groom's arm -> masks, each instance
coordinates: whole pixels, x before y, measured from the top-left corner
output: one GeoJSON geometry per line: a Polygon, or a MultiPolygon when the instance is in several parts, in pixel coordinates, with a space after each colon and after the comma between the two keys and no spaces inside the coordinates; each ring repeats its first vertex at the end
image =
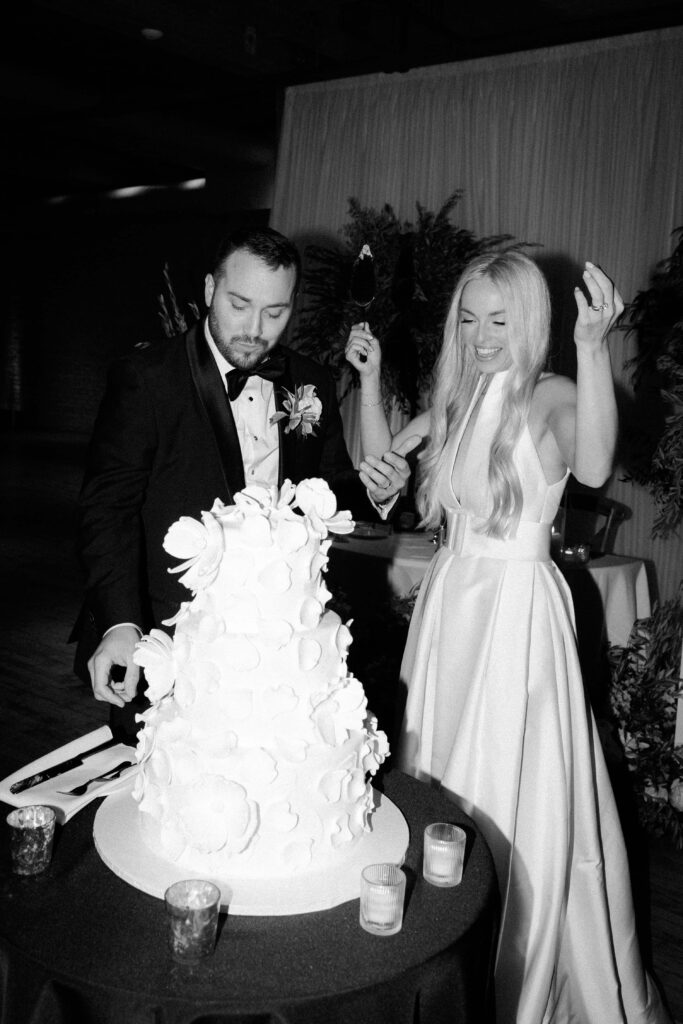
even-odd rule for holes
{"type": "Polygon", "coordinates": [[[139,673],[132,661],[132,653],[140,630],[146,629],[150,621],[144,539],[141,513],[157,444],[157,433],[149,391],[133,360],[119,360],[110,370],[106,391],[96,421],[88,454],[85,476],[79,500],[79,547],[86,574],[86,608],[101,641],[88,665],[96,698],[119,703],[121,691],[133,695],[139,673]],[[114,684],[109,675],[114,664],[126,668],[125,684],[114,684]]]}

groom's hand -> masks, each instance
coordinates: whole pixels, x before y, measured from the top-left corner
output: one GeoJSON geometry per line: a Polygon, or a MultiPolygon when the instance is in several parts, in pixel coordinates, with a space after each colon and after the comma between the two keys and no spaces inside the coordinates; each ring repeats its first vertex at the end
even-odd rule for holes
{"type": "Polygon", "coordinates": [[[88,663],[94,696],[96,700],[108,702],[123,708],[135,695],[141,670],[133,661],[134,649],[141,636],[133,625],[124,624],[112,628],[103,638],[88,663]],[[125,670],[125,674],[122,679],[114,679],[116,665],[125,670]]]}
{"type": "Polygon", "coordinates": [[[402,489],[410,475],[410,468],[405,456],[421,442],[422,438],[418,435],[410,435],[399,444],[388,451],[380,458],[369,455],[361,462],[359,469],[360,478],[367,490],[369,495],[376,504],[380,505],[388,501],[402,489]]]}

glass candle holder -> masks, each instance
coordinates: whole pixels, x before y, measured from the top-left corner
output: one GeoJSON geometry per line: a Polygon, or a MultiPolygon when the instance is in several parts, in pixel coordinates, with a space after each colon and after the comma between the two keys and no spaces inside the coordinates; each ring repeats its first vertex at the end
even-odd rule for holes
{"type": "Polygon", "coordinates": [[[55,811],[49,807],[41,805],[31,805],[13,810],[6,819],[10,829],[10,847],[13,872],[19,875],[28,876],[37,874],[48,868],[51,862],[56,819],[55,811]]]}
{"type": "Polygon", "coordinates": [[[363,929],[374,935],[391,936],[400,931],[402,926],[406,879],[404,872],[394,864],[385,863],[371,865],[364,868],[361,875],[360,912],[360,924],[363,929]]]}
{"type": "Polygon", "coordinates": [[[460,827],[447,823],[433,823],[425,828],[424,838],[423,876],[430,884],[441,887],[450,887],[458,885],[462,878],[466,840],[466,833],[460,827]]]}
{"type": "Polygon", "coordinates": [[[169,944],[174,959],[180,962],[191,962],[196,961],[212,953],[215,947],[218,917],[221,895],[220,890],[211,882],[199,879],[189,879],[176,882],[167,889],[164,896],[169,926],[169,944]]]}

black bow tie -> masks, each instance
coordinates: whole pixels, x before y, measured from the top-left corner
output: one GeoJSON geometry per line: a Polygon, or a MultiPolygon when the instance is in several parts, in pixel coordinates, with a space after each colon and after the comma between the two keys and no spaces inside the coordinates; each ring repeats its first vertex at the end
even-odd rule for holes
{"type": "Polygon", "coordinates": [[[273,381],[283,376],[285,368],[285,359],[283,351],[270,356],[263,362],[247,369],[238,368],[230,370],[226,374],[227,391],[229,400],[234,401],[241,393],[249,377],[258,376],[264,379],[273,381]]]}

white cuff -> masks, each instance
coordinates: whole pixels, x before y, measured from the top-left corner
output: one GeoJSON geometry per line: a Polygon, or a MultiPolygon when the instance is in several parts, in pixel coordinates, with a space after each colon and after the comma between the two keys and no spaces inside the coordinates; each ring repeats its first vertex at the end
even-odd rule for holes
{"type": "Polygon", "coordinates": [[[137,624],[130,622],[125,622],[116,624],[105,631],[101,639],[103,639],[111,632],[115,629],[119,628],[123,626],[128,626],[134,628],[142,638],[143,632],[137,624]]]}
{"type": "Polygon", "coordinates": [[[399,491],[391,497],[380,503],[376,502],[367,490],[367,495],[370,502],[378,513],[382,521],[386,521],[389,513],[398,499],[399,495],[399,491]]]}

